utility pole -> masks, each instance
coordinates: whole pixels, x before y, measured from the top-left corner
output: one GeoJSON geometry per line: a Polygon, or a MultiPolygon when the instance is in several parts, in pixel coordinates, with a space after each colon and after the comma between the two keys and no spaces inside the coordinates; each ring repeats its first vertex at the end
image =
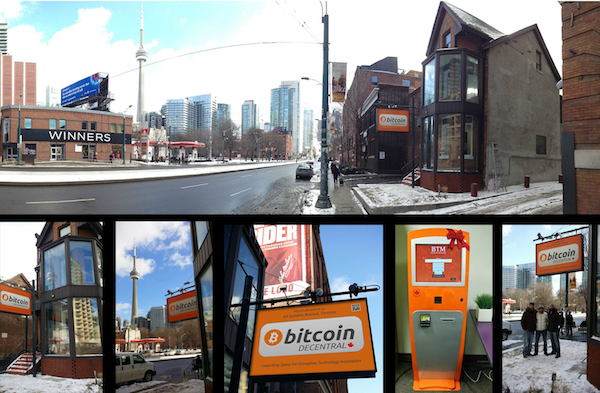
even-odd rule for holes
{"type": "Polygon", "coordinates": [[[327,11],[325,8],[325,14],[322,19],[324,26],[323,60],[323,95],[322,100],[321,139],[321,176],[320,193],[315,206],[323,209],[332,207],[332,205],[328,193],[328,181],[327,177],[328,173],[327,137],[327,124],[328,102],[328,68],[329,64],[328,59],[328,32],[329,24],[327,11]]]}

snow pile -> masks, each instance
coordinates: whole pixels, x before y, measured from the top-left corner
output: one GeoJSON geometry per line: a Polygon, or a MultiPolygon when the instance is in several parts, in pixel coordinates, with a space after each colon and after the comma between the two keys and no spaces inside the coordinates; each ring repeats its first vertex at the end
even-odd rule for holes
{"type": "Polygon", "coordinates": [[[94,379],[78,379],[62,378],[38,374],[35,378],[31,375],[24,376],[8,374],[0,374],[0,392],[5,393],[20,393],[24,392],[49,393],[59,392],[64,393],[78,393],[83,392],[98,393],[102,392],[101,386],[96,384],[94,379]]]}
{"type": "Polygon", "coordinates": [[[587,344],[583,343],[560,340],[561,357],[556,359],[554,355],[546,356],[542,354],[533,357],[523,358],[521,346],[503,351],[502,381],[503,391],[509,388],[511,393],[538,392],[585,393],[596,393],[600,391],[588,382],[586,373],[587,361],[587,344]],[[553,387],[552,376],[556,372],[556,380],[553,387]]]}
{"type": "Polygon", "coordinates": [[[193,379],[176,384],[166,383],[163,381],[154,381],[142,383],[136,383],[128,386],[124,386],[117,389],[116,392],[121,393],[130,393],[141,392],[141,391],[150,393],[204,393],[205,389],[204,380],[193,379]]]}
{"type": "Polygon", "coordinates": [[[309,191],[305,199],[304,200],[304,204],[302,208],[301,214],[318,215],[330,215],[335,214],[336,209],[333,203],[331,208],[325,209],[316,208],[315,205],[318,198],[320,194],[320,189],[314,189],[309,191]]]}

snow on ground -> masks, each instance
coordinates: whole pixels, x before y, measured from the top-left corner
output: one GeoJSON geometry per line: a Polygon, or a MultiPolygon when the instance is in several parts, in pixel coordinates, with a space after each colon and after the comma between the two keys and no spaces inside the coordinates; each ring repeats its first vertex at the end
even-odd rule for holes
{"type": "Polygon", "coordinates": [[[336,209],[333,203],[331,208],[325,209],[316,208],[315,205],[319,195],[320,195],[320,189],[314,189],[309,191],[304,201],[304,205],[303,205],[301,214],[316,215],[330,215],[335,214],[336,209]]]}
{"type": "Polygon", "coordinates": [[[503,350],[506,349],[515,344],[521,344],[521,348],[523,344],[523,340],[511,340],[509,339],[507,340],[502,341],[502,346],[503,350]]]}
{"type": "Polygon", "coordinates": [[[370,207],[376,208],[394,206],[404,207],[406,213],[413,214],[505,214],[539,214],[556,210],[556,214],[562,213],[562,184],[555,182],[546,182],[542,183],[532,183],[530,187],[526,188],[521,185],[509,186],[506,192],[478,191],[478,197],[472,197],[470,193],[440,193],[419,187],[414,188],[401,184],[359,184],[354,189],[370,207]],[[424,209],[424,205],[435,207],[436,211],[424,209]]]}
{"type": "Polygon", "coordinates": [[[193,379],[187,381],[175,384],[167,383],[163,381],[155,381],[139,383],[135,383],[131,385],[123,386],[119,387],[116,391],[118,393],[133,393],[137,392],[152,393],[204,393],[205,389],[204,380],[193,379]]]}
{"type": "Polygon", "coordinates": [[[0,374],[0,393],[24,393],[28,392],[43,393],[53,393],[57,392],[66,393],[79,393],[83,392],[90,393],[102,392],[100,385],[95,384],[95,379],[76,379],[62,378],[38,374],[35,378],[31,375],[24,376],[8,374],[0,374]]]}
{"type": "Polygon", "coordinates": [[[523,358],[521,346],[503,351],[502,381],[503,391],[508,387],[511,393],[537,392],[541,393],[550,391],[562,393],[596,393],[600,391],[588,382],[586,374],[587,360],[587,343],[560,340],[561,357],[556,359],[554,355],[547,356],[543,355],[523,358]],[[552,385],[552,373],[556,373],[556,382],[552,385]]]}

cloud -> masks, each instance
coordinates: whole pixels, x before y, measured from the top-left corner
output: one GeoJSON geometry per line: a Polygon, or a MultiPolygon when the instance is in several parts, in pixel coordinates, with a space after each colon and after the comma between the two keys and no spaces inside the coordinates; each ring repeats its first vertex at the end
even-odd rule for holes
{"type": "Polygon", "coordinates": [[[502,228],[502,232],[503,236],[505,236],[509,235],[512,231],[513,227],[513,225],[503,225],[502,228]]]}
{"type": "Polygon", "coordinates": [[[35,234],[41,234],[45,224],[44,222],[10,222],[0,222],[0,276],[4,279],[8,279],[21,273],[30,281],[35,278],[35,274],[34,269],[37,264],[37,251],[35,234]]]}
{"type": "MultiPolygon", "coordinates": [[[[140,278],[147,274],[152,273],[158,266],[161,262],[154,259],[144,257],[145,249],[153,253],[157,251],[174,251],[179,254],[178,250],[189,250],[190,244],[190,226],[188,222],[128,222],[118,221],[116,225],[116,274],[121,277],[128,277],[133,267],[133,246],[135,240],[136,248],[136,267],[140,274],[140,278]]],[[[174,262],[179,266],[186,261],[183,257],[174,262]]]]}
{"type": "Polygon", "coordinates": [[[117,303],[115,307],[116,312],[117,314],[121,313],[125,311],[130,311],[131,309],[131,304],[129,303],[117,303]]]}
{"type": "Polygon", "coordinates": [[[553,225],[544,225],[544,229],[549,230],[551,230],[552,226],[553,225]]]}
{"type": "Polygon", "coordinates": [[[0,4],[0,22],[8,22],[12,19],[18,18],[21,14],[23,10],[22,4],[17,0],[3,0],[0,4]]]}
{"type": "Polygon", "coordinates": [[[332,280],[330,280],[330,288],[332,293],[348,291],[349,286],[352,284],[349,279],[348,277],[344,276],[340,277],[336,277],[332,280]]]}
{"type": "Polygon", "coordinates": [[[192,256],[190,255],[182,255],[177,251],[171,255],[169,259],[169,260],[173,262],[169,265],[173,266],[177,266],[181,268],[182,269],[192,264],[192,256]]]}

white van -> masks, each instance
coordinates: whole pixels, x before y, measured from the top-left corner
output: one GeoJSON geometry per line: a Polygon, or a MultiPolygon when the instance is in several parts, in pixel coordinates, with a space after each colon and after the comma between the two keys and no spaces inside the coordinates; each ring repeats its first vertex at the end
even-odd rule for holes
{"type": "Polygon", "coordinates": [[[119,384],[132,381],[143,380],[147,382],[151,381],[154,375],[156,375],[155,367],[154,363],[146,362],[144,358],[135,352],[124,352],[122,353],[116,353],[116,383],[119,384]]]}

